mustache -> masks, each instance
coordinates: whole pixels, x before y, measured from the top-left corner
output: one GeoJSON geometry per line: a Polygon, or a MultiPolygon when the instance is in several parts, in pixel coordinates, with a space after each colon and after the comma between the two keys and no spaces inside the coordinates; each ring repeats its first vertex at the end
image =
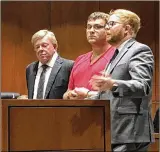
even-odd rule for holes
{"type": "Polygon", "coordinates": [[[97,37],[94,35],[88,35],[88,37],[97,37]]]}

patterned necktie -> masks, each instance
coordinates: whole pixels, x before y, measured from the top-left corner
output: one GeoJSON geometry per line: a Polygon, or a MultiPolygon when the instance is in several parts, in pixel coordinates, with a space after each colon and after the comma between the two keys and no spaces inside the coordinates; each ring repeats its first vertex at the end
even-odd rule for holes
{"type": "Polygon", "coordinates": [[[43,99],[43,94],[44,86],[45,78],[46,70],[48,66],[49,65],[42,65],[43,70],[42,71],[39,81],[37,93],[37,99],[43,99]]]}

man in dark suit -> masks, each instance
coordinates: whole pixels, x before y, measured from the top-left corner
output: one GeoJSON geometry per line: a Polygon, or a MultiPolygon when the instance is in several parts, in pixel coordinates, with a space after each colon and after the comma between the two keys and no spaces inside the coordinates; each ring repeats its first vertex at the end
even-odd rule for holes
{"type": "Polygon", "coordinates": [[[152,83],[154,59],[151,49],[147,45],[137,42],[135,39],[137,33],[140,28],[140,18],[134,13],[127,10],[119,9],[110,13],[109,19],[106,28],[107,36],[107,40],[109,43],[117,48],[116,52],[117,56],[114,54],[115,59],[112,59],[103,76],[98,76],[96,75],[92,77],[91,82],[92,85],[95,89],[100,91],[98,99],[106,100],[106,99],[110,100],[111,118],[111,135],[112,151],[136,151],[134,152],[143,151],[147,151],[148,146],[150,142],[154,141],[152,134],[153,132],[153,124],[151,118],[150,106],[152,90],[152,83]]]}
{"type": "Polygon", "coordinates": [[[57,52],[58,44],[55,36],[53,32],[46,30],[40,30],[33,35],[31,41],[35,50],[38,61],[32,63],[27,66],[26,71],[26,76],[28,92],[28,98],[31,99],[62,99],[64,92],[67,90],[70,73],[73,65],[73,61],[65,59],[60,57],[57,52]]]}

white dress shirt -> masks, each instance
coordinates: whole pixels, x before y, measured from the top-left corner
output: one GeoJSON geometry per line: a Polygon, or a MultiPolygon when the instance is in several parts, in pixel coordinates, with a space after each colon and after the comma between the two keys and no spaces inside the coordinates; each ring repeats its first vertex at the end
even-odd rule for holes
{"type": "MultiPolygon", "coordinates": [[[[43,96],[43,100],[44,98],[46,89],[49,78],[50,75],[53,67],[58,56],[58,54],[59,53],[55,52],[51,59],[46,65],[48,65],[47,70],[46,68],[45,80],[44,85],[43,96]]],[[[43,63],[39,62],[38,67],[38,69],[36,77],[34,86],[34,90],[33,99],[37,99],[37,96],[38,86],[40,78],[43,68],[42,69],[42,64],[43,63]]]]}

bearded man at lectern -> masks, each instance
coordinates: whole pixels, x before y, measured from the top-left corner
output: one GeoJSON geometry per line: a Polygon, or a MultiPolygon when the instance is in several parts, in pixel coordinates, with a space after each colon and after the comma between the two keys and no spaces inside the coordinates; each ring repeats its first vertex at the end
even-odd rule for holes
{"type": "Polygon", "coordinates": [[[106,28],[107,34],[107,40],[109,43],[117,48],[117,55],[113,61],[109,65],[105,70],[105,72],[103,76],[96,75],[92,77],[91,84],[95,89],[100,91],[98,99],[105,100],[110,100],[111,118],[111,135],[112,151],[115,152],[121,151],[125,152],[132,151],[136,152],[141,151],[147,151],[149,144],[154,141],[153,134],[153,123],[151,117],[151,109],[150,105],[152,92],[152,84],[154,64],[154,59],[152,51],[147,45],[141,43],[136,41],[135,38],[140,27],[140,19],[138,15],[128,10],[118,9],[110,12],[110,14],[106,28]]]}

